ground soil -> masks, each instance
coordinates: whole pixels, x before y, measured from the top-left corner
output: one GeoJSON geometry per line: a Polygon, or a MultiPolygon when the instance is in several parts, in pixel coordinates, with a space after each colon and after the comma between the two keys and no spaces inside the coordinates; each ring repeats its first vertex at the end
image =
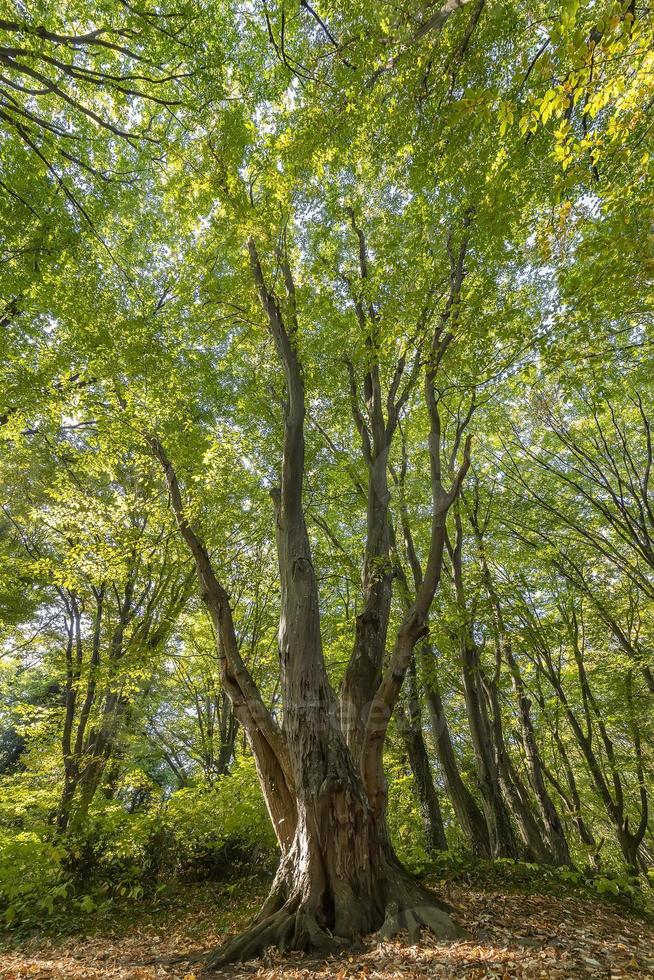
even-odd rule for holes
{"type": "MultiPolygon", "coordinates": [[[[358,950],[349,949],[326,960],[270,952],[265,958],[227,969],[214,977],[302,980],[309,977],[318,980],[398,980],[435,977],[498,978],[654,978],[654,923],[633,913],[588,897],[518,892],[459,883],[446,884],[441,894],[454,906],[456,917],[469,933],[469,938],[452,942],[439,941],[424,933],[419,944],[411,944],[406,936],[384,943],[371,938],[358,950]]],[[[0,977],[7,980],[87,978],[91,980],[152,980],[159,977],[198,980],[202,975],[202,955],[244,926],[266,894],[266,882],[246,881],[241,883],[188,885],[138,913],[111,919],[111,926],[97,927],[88,935],[33,937],[8,946],[0,956],[0,977]]]]}

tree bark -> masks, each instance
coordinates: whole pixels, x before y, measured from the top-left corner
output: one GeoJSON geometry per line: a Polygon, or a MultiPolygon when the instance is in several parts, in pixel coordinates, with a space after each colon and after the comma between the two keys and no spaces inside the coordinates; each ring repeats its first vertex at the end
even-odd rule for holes
{"type": "Polygon", "coordinates": [[[409,670],[407,681],[408,693],[406,709],[400,704],[396,710],[396,718],[399,731],[405,745],[415,783],[424,828],[428,851],[433,854],[447,849],[447,842],[440,804],[434,781],[428,754],[424,739],[414,661],[409,670]]]}
{"type": "Polygon", "coordinates": [[[515,859],[521,855],[506,807],[500,781],[500,769],[497,748],[497,732],[493,731],[488,712],[478,649],[473,634],[466,598],[462,564],[463,530],[460,512],[457,506],[455,512],[455,524],[456,534],[453,547],[448,538],[448,549],[452,564],[452,571],[459,619],[458,636],[464,694],[471,737],[475,756],[478,785],[488,830],[491,857],[509,857],[515,859]]]}
{"type": "MultiPolygon", "coordinates": [[[[286,294],[283,301],[268,287],[255,243],[250,238],[248,248],[252,275],[285,378],[284,434],[280,486],[273,491],[281,596],[279,643],[283,730],[277,725],[240,656],[228,594],[218,578],[204,542],[187,520],[177,475],[159,439],[150,432],[146,439],[164,470],[172,504],[182,536],[194,556],[200,586],[215,625],[223,684],[251,745],[263,791],[283,855],[269,898],[249,929],[210,957],[209,968],[253,957],[272,944],[284,949],[328,948],[340,940],[351,940],[377,929],[385,936],[406,927],[413,936],[425,925],[444,937],[459,933],[443,904],[409,877],[394,854],[387,829],[384,786],[379,781],[383,735],[401,685],[398,664],[382,679],[375,699],[387,708],[382,735],[367,719],[362,757],[372,766],[373,781],[363,780],[340,723],[341,714],[327,677],[322,648],[318,591],[302,502],[304,471],[304,380],[298,349],[298,327],[294,284],[286,254],[278,257],[286,294]]],[[[404,656],[401,678],[433,595],[425,591],[395,644],[404,656]]],[[[440,525],[470,463],[466,446],[466,462],[451,492],[439,495],[435,522],[440,525]]],[[[429,578],[433,590],[438,581],[433,558],[429,578]]]]}
{"type": "Polygon", "coordinates": [[[470,842],[473,852],[482,858],[490,858],[491,854],[488,830],[484,816],[472,794],[463,781],[459,769],[439,688],[435,679],[428,679],[425,694],[431,723],[448,796],[463,830],[470,842]]]}

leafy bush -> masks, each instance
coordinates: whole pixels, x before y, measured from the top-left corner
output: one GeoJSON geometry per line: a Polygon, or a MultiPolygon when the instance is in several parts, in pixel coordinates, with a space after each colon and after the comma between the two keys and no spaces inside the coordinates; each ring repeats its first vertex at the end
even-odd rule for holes
{"type": "Polygon", "coordinates": [[[418,874],[426,870],[432,863],[427,850],[423,823],[418,803],[413,788],[413,777],[394,770],[391,762],[389,780],[389,808],[388,815],[390,832],[394,847],[400,859],[408,869],[418,874]]]}
{"type": "Polygon", "coordinates": [[[237,865],[257,854],[272,856],[276,849],[276,840],[259,788],[253,759],[246,757],[237,762],[228,776],[224,776],[212,787],[190,787],[179,791],[171,797],[166,812],[165,821],[174,838],[176,864],[179,871],[186,874],[211,877],[237,865]]]}
{"type": "Polygon", "coordinates": [[[213,878],[237,876],[244,863],[260,865],[273,858],[276,840],[259,789],[253,759],[243,758],[212,787],[196,786],[175,792],[168,800],[152,798],[147,809],[131,812],[117,799],[108,800],[99,793],[83,827],[57,840],[52,821],[53,808],[27,808],[20,793],[13,809],[6,799],[0,815],[0,912],[5,926],[25,931],[47,922],[61,926],[65,920],[72,925],[75,915],[107,911],[120,901],[137,902],[156,893],[166,881],[178,875],[195,878],[213,878]]]}
{"type": "Polygon", "coordinates": [[[48,840],[41,839],[35,832],[25,831],[10,835],[3,832],[0,837],[0,909],[6,925],[33,926],[45,917],[53,914],[55,909],[65,898],[69,888],[64,872],[65,848],[48,840]]]}

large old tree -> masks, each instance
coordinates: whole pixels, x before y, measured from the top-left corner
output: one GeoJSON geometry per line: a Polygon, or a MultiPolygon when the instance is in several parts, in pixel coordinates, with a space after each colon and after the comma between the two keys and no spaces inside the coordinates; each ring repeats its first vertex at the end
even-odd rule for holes
{"type": "Polygon", "coordinates": [[[306,398],[300,320],[293,274],[286,251],[276,256],[283,292],[278,295],[265,272],[253,237],[247,243],[251,275],[283,376],[283,438],[279,485],[271,487],[281,590],[279,645],[282,715],[281,722],[270,712],[241,656],[230,606],[229,582],[222,581],[203,540],[186,513],[184,495],[174,467],[156,433],[147,434],[148,444],[161,464],[180,531],[195,560],[199,584],[213,622],[225,689],[253,750],[262,789],[280,847],[281,863],[269,897],[252,927],[215,956],[211,964],[250,957],[273,943],[282,948],[322,948],[378,930],[388,935],[405,928],[414,936],[423,925],[446,937],[458,934],[444,904],[405,872],[393,849],[386,824],[387,794],[382,760],[386,733],[417,643],[426,635],[428,614],[442,573],[448,511],[458,496],[470,463],[471,438],[464,435],[473,407],[455,424],[447,454],[436,386],[438,371],[456,330],[469,218],[457,256],[451,250],[450,287],[440,313],[426,305],[418,322],[414,350],[401,353],[385,390],[379,358],[379,311],[364,296],[368,270],[366,238],[351,215],[357,245],[359,279],[353,310],[368,353],[361,392],[350,360],[345,375],[367,475],[365,488],[366,524],[361,607],[356,623],[355,641],[339,692],[332,687],[323,656],[320,597],[304,507],[306,398]],[[405,404],[420,376],[427,415],[431,527],[423,574],[414,597],[392,638],[388,635],[394,572],[391,543],[393,537],[388,480],[389,450],[405,404]]]}
{"type": "MultiPolygon", "coordinates": [[[[448,908],[404,869],[390,840],[385,753],[392,728],[404,739],[434,848],[448,844],[433,777],[436,771],[466,844],[477,854],[568,865],[574,846],[596,863],[607,826],[630,872],[642,872],[649,814],[643,695],[651,691],[652,515],[651,346],[651,184],[652,16],[646,3],[454,0],[373,5],[362,3],[184,2],[170,9],[108,0],[100,16],[84,3],[37,2],[32,13],[8,0],[0,24],[2,163],[2,436],[8,554],[21,556],[40,588],[33,601],[45,619],[53,594],[63,610],[62,784],[55,822],[60,839],[82,825],[118,760],[190,596],[190,565],[211,621],[227,708],[220,773],[229,769],[238,730],[248,739],[281,858],[268,900],[250,928],[210,958],[213,968],[266,949],[324,949],[372,932],[458,934],[448,908]],[[278,603],[278,664],[261,679],[243,650],[243,581],[252,573],[278,603]],[[625,718],[604,717],[622,695],[602,689],[606,635],[619,653],[625,718]],[[266,547],[276,552],[277,573],[256,566],[266,547]],[[593,821],[581,812],[581,796],[595,800],[593,821]],[[423,717],[438,762],[432,765],[423,732],[423,717]],[[109,501],[107,521],[98,523],[98,500],[109,501]],[[460,693],[457,716],[443,692],[460,693]]],[[[166,754],[181,784],[186,774],[174,752],[166,754]]],[[[207,773],[215,770],[212,745],[202,758],[207,773]]]]}

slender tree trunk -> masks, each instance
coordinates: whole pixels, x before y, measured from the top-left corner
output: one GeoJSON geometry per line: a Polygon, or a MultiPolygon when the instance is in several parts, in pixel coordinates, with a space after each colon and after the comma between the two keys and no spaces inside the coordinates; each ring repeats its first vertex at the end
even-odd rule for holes
{"type": "Polygon", "coordinates": [[[235,755],[235,749],[238,732],[238,724],[234,715],[231,703],[223,689],[220,694],[220,719],[219,726],[220,744],[216,766],[216,775],[223,775],[227,773],[235,755]]]}
{"type": "Polygon", "coordinates": [[[478,652],[475,646],[469,642],[462,642],[461,649],[463,676],[463,684],[468,720],[475,756],[478,785],[488,832],[491,857],[510,857],[516,859],[520,856],[518,847],[504,801],[500,783],[500,775],[493,747],[493,737],[485,708],[484,695],[480,688],[480,680],[477,662],[478,652]]]}
{"type": "Polygon", "coordinates": [[[353,209],[348,209],[350,223],[358,241],[359,289],[354,291],[352,298],[359,326],[365,341],[367,364],[363,379],[363,411],[353,364],[347,359],[352,415],[360,438],[362,456],[367,468],[366,505],[366,535],[362,580],[362,610],[357,617],[354,647],[347,666],[340,693],[341,726],[354,757],[360,764],[367,722],[375,694],[381,681],[392,598],[393,564],[390,557],[392,531],[389,512],[390,494],[388,479],[388,461],[401,410],[416,380],[419,361],[416,354],[413,368],[400,391],[405,371],[405,358],[400,356],[384,399],[379,364],[380,338],[380,315],[369,295],[369,260],[365,233],[359,226],[353,209]]]}
{"type": "Polygon", "coordinates": [[[473,635],[466,598],[462,561],[463,531],[460,510],[457,503],[454,511],[456,535],[454,545],[448,541],[459,621],[458,632],[463,685],[468,720],[475,756],[478,785],[488,829],[491,856],[518,858],[520,854],[502,792],[496,739],[488,713],[479,656],[479,651],[473,635]]]}
{"type": "MultiPolygon", "coordinates": [[[[446,790],[458,820],[471,845],[474,853],[486,858],[490,857],[489,837],[484,817],[475,800],[461,778],[438,683],[435,652],[427,640],[423,640],[417,647],[425,679],[425,696],[437,753],[443,774],[446,790]]],[[[402,466],[399,474],[393,473],[400,492],[399,507],[401,525],[416,595],[423,583],[423,570],[418,557],[412,532],[405,495],[405,481],[407,466],[405,442],[402,438],[402,466]]],[[[403,569],[398,565],[397,574],[405,586],[406,598],[406,609],[410,608],[409,589],[403,569]]]]}
{"type": "Polygon", "coordinates": [[[492,713],[492,728],[500,783],[505,801],[524,844],[525,854],[528,860],[544,863],[553,863],[553,859],[544,837],[544,833],[536,818],[525,786],[516,770],[507,748],[504,736],[497,688],[494,681],[489,681],[487,685],[492,713]]]}
{"type": "MultiPolygon", "coordinates": [[[[612,767],[613,794],[599,758],[593,747],[591,728],[586,732],[570,705],[560,680],[555,671],[552,663],[548,663],[546,674],[556,692],[589,770],[595,789],[605,808],[608,817],[612,825],[627,868],[635,874],[639,874],[639,849],[646,830],[648,817],[647,794],[644,782],[640,782],[639,787],[641,803],[640,821],[634,833],[629,828],[629,819],[625,812],[624,792],[620,775],[616,767],[612,767]]],[[[614,750],[603,725],[601,725],[602,741],[610,758],[614,750]]],[[[590,718],[590,707],[585,699],[585,710],[587,723],[590,718]]],[[[587,700],[589,692],[588,681],[582,668],[587,700]]]]}
{"type": "Polygon", "coordinates": [[[520,671],[510,649],[504,651],[512,677],[512,682],[518,705],[520,716],[522,742],[529,771],[531,784],[537,803],[542,824],[553,862],[557,865],[571,865],[569,848],[561,820],[550,794],[547,790],[541,757],[531,716],[531,703],[527,695],[520,671]]]}
{"type": "Polygon", "coordinates": [[[599,854],[601,846],[597,842],[592,831],[583,817],[581,803],[574,775],[568,763],[563,762],[566,771],[567,791],[562,785],[559,779],[543,764],[543,771],[545,776],[562,800],[565,808],[577,831],[582,842],[589,850],[589,863],[597,871],[601,865],[599,854]]]}
{"type": "Polygon", "coordinates": [[[489,858],[491,854],[487,825],[483,814],[461,777],[450,734],[439,688],[435,680],[428,680],[425,695],[439,760],[442,769],[446,790],[458,820],[471,845],[473,852],[482,858],[489,858]]]}
{"type": "Polygon", "coordinates": [[[447,849],[447,840],[437,791],[434,782],[428,754],[424,739],[414,662],[411,664],[407,680],[408,693],[406,710],[401,704],[396,708],[396,717],[399,731],[405,745],[416,787],[428,850],[433,853],[447,849]]]}
{"type": "MultiPolygon", "coordinates": [[[[575,822],[581,839],[584,844],[593,849],[595,856],[600,851],[592,831],[583,817],[581,800],[574,772],[565,746],[557,730],[555,728],[554,736],[565,772],[569,791],[569,795],[559,788],[560,795],[568,807],[570,813],[575,822]]],[[[557,788],[561,785],[550,775],[550,782],[557,788]]],[[[593,865],[598,866],[598,861],[596,856],[590,861],[593,865]]]]}
{"type": "MultiPolygon", "coordinates": [[[[531,714],[531,705],[505,622],[500,600],[486,555],[482,531],[478,520],[476,507],[469,508],[471,522],[477,542],[482,575],[492,612],[498,653],[508,666],[519,712],[522,742],[528,767],[531,786],[537,804],[541,827],[536,834],[529,818],[522,829],[526,844],[531,839],[530,848],[536,854],[540,854],[539,859],[559,865],[569,865],[571,861],[568,845],[560,818],[545,783],[540,753],[531,714]],[[545,847],[541,846],[541,840],[544,835],[545,847]]],[[[499,712],[496,690],[494,711],[499,712]]]]}

